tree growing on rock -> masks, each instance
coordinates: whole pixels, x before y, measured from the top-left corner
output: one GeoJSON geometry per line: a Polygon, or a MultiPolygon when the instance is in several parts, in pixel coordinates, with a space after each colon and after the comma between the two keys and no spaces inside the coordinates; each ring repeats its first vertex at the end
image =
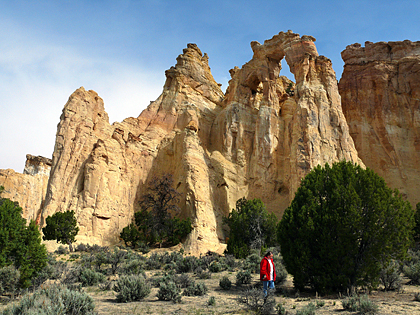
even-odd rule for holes
{"type": "Polygon", "coordinates": [[[383,179],[370,169],[363,169],[359,166],[344,161],[335,164],[316,167],[304,178],[291,204],[286,210],[278,226],[278,237],[287,271],[294,276],[294,284],[296,288],[301,289],[308,285],[320,292],[343,290],[359,285],[377,285],[381,268],[386,265],[393,259],[403,258],[411,242],[414,223],[414,212],[409,202],[404,201],[400,193],[387,187],[383,179]]]}
{"type": "Polygon", "coordinates": [[[68,244],[70,252],[73,252],[72,242],[73,244],[75,242],[75,238],[79,230],[77,226],[77,222],[74,211],[58,212],[46,218],[46,226],[42,229],[43,235],[44,233],[43,240],[55,240],[62,244],[68,244]]]}
{"type": "Polygon", "coordinates": [[[233,209],[224,221],[228,226],[230,231],[227,246],[227,252],[238,258],[244,258],[249,255],[251,249],[255,249],[260,250],[265,247],[276,246],[276,227],[277,219],[274,214],[268,214],[268,213],[263,202],[259,199],[248,200],[243,197],[236,202],[236,209],[233,209]]]}
{"type": "Polygon", "coordinates": [[[175,216],[180,212],[178,205],[181,194],[173,188],[173,180],[171,174],[166,174],[160,177],[154,177],[149,183],[147,192],[140,198],[139,205],[141,210],[135,213],[134,218],[134,223],[123,229],[121,237],[127,245],[129,244],[134,247],[136,243],[143,242],[152,245],[157,244],[161,247],[163,243],[174,245],[178,244],[183,238],[191,232],[192,228],[190,218],[181,220],[175,216]]]}

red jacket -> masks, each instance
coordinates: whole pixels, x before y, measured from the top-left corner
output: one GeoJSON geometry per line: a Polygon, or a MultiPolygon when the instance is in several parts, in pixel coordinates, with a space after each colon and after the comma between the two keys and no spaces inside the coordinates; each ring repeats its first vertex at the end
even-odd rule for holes
{"type": "Polygon", "coordinates": [[[276,279],[276,273],[274,263],[272,259],[268,258],[269,257],[265,257],[261,260],[260,267],[260,280],[265,281],[271,280],[275,281],[276,279]],[[273,267],[273,279],[270,279],[270,271],[271,273],[270,265],[268,261],[270,259],[273,267]],[[264,279],[264,275],[266,276],[264,279]]]}

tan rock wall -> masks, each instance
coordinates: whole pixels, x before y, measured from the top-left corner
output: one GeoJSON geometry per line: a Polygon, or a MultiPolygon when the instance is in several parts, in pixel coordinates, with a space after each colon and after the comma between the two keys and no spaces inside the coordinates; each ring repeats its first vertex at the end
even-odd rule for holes
{"type": "Polygon", "coordinates": [[[26,219],[28,224],[32,220],[39,222],[41,211],[44,205],[45,198],[48,181],[51,165],[51,160],[40,156],[33,156],[28,154],[23,174],[16,172],[12,169],[0,170],[0,186],[3,186],[5,189],[0,197],[12,199],[11,200],[18,202],[23,211],[22,216],[26,219]]]}
{"type": "Polygon", "coordinates": [[[350,132],[355,142],[356,148],[365,164],[382,176],[391,187],[399,189],[413,205],[420,201],[420,83],[420,42],[403,41],[403,42],[376,43],[366,42],[364,48],[359,44],[350,45],[342,53],[342,57],[345,63],[344,72],[339,84],[343,110],[349,124],[350,132]]]}

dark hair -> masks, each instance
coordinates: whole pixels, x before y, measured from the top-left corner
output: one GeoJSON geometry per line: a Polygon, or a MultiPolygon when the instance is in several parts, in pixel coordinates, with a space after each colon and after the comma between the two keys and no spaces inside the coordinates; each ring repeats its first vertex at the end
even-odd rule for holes
{"type": "Polygon", "coordinates": [[[273,255],[272,251],[268,251],[264,256],[265,257],[267,257],[271,255],[272,253],[273,255]]]}

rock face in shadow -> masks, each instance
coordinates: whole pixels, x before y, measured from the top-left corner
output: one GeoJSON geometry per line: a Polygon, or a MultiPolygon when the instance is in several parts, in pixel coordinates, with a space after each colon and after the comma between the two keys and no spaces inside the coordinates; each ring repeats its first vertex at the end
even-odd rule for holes
{"type": "Polygon", "coordinates": [[[364,48],[359,44],[349,45],[342,53],[342,57],[345,63],[343,74],[339,84],[339,88],[342,99],[343,111],[349,123],[350,133],[354,140],[359,155],[366,165],[375,171],[386,180],[387,184],[400,190],[414,206],[419,201],[420,177],[420,42],[412,42],[407,40],[400,42],[382,42],[376,43],[366,42],[364,48]]]}

